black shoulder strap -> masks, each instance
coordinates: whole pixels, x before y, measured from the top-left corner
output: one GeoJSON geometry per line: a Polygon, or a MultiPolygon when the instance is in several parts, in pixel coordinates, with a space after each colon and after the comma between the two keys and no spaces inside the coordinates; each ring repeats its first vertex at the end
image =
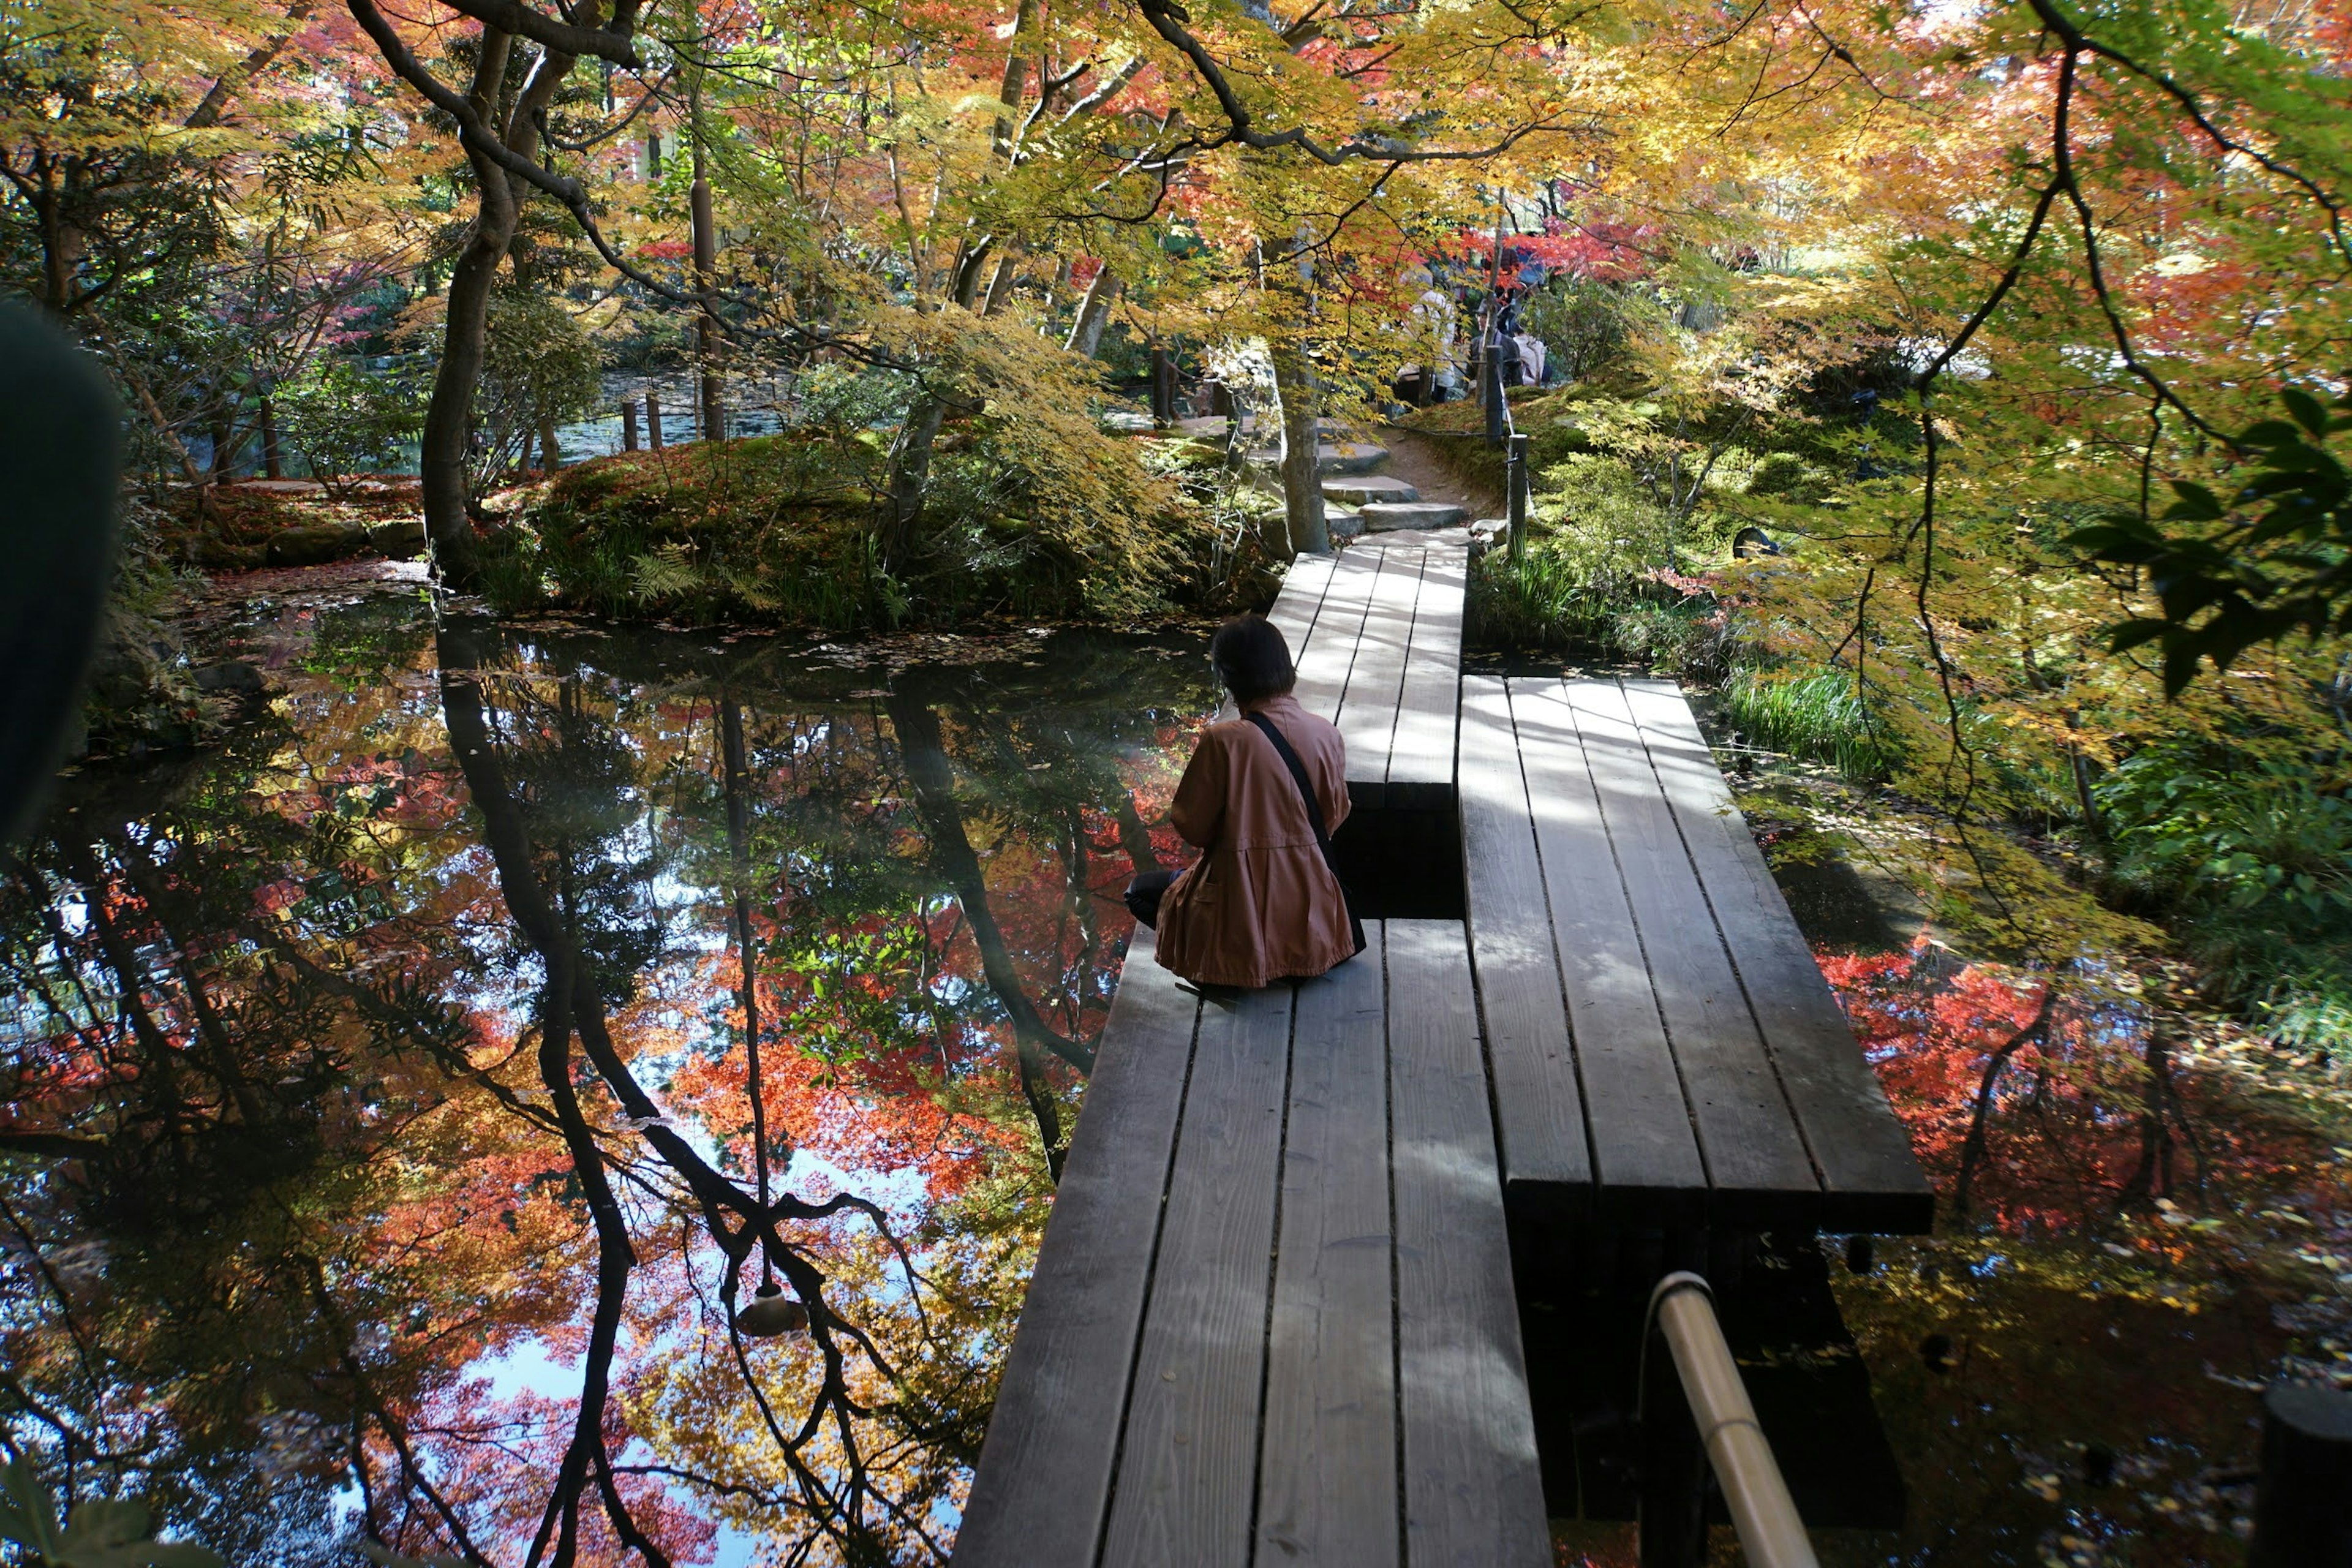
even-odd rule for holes
{"type": "Polygon", "coordinates": [[[1288,769],[1301,797],[1318,848],[1339,888],[1346,909],[1354,953],[1365,952],[1368,942],[1361,920],[1357,916],[1345,882],[1341,880],[1320,805],[1300,758],[1275,724],[1262,713],[1250,713],[1244,715],[1272,744],[1288,769]]]}
{"type": "Polygon", "coordinates": [[[1285,763],[1304,802],[1307,816],[1318,845],[1328,862],[1331,855],[1331,847],[1321,808],[1300,758],[1275,724],[1262,713],[1252,712],[1244,716],[1271,742],[1285,763]]]}

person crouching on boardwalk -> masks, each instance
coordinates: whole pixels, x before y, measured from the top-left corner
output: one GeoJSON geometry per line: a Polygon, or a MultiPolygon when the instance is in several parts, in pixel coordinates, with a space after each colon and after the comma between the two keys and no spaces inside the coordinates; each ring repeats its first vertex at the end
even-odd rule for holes
{"type": "Polygon", "coordinates": [[[1291,694],[1297,677],[1279,628],[1255,615],[1226,622],[1211,639],[1211,663],[1242,716],[1205,731],[1175,794],[1170,818],[1183,839],[1204,852],[1190,868],[1138,878],[1127,900],[1139,920],[1156,928],[1158,963],[1197,985],[1256,989],[1279,979],[1316,977],[1363,950],[1363,937],[1330,863],[1328,838],[1349,815],[1344,744],[1336,726],[1306,711],[1291,694]]]}

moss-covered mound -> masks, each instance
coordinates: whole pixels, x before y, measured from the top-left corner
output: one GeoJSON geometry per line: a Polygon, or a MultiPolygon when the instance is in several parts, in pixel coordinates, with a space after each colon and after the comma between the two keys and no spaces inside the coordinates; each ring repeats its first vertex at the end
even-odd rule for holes
{"type": "Polygon", "coordinates": [[[751,621],[828,629],[955,622],[995,616],[1096,621],[1145,617],[1213,600],[1212,526],[1179,487],[1147,471],[1134,445],[1104,440],[1055,448],[974,420],[940,437],[916,542],[898,563],[881,557],[887,454],[883,433],[817,430],[698,444],[599,459],[563,471],[517,518],[489,565],[493,598],[505,609],[551,602],[618,617],[751,621]]]}

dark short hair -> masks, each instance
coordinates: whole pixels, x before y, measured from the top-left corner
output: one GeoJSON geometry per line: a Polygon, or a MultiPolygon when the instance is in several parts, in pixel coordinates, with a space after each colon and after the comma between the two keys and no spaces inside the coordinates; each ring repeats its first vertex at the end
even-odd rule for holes
{"type": "Polygon", "coordinates": [[[1297,675],[1287,646],[1279,629],[1263,616],[1252,615],[1231,619],[1219,627],[1210,643],[1210,656],[1218,677],[1238,704],[1247,704],[1290,691],[1296,686],[1297,675]]]}

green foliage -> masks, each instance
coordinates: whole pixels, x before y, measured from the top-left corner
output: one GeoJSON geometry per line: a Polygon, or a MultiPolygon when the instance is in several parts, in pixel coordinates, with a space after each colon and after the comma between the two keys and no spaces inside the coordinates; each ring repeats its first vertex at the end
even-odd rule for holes
{"type": "Polygon", "coordinates": [[[2126,890],[2183,911],[2182,935],[2197,953],[2254,999],[2282,1033],[2319,1035],[2352,1018],[2352,794],[2300,757],[2286,754],[2246,756],[2191,740],[2149,745],[2125,761],[2100,781],[2095,791],[2113,843],[2116,879],[2126,890]]]}
{"type": "Polygon", "coordinates": [[[1757,458],[1748,470],[1745,495],[1792,504],[1817,506],[1835,489],[1835,477],[1796,451],[1768,451],[1757,458]]]}
{"type": "Polygon", "coordinates": [[[1570,380],[1585,381],[1601,377],[1624,365],[1636,326],[1637,308],[1620,287],[1594,280],[1571,278],[1531,293],[1520,310],[1521,324],[1546,344],[1553,364],[1570,380]]]}
{"type": "Polygon", "coordinates": [[[1684,593],[1669,584],[1618,573],[1590,574],[1575,553],[1552,539],[1537,538],[1516,563],[1500,549],[1483,555],[1473,566],[1466,609],[1468,636],[1476,645],[1523,650],[1544,649],[1580,658],[1633,662],[1694,679],[1718,678],[1728,651],[1724,616],[1707,595],[1684,593]]]}
{"type": "Polygon", "coordinates": [[[2352,429],[2352,392],[2326,405],[2309,393],[2290,386],[2280,395],[2291,420],[2266,419],[2246,427],[2235,445],[2257,464],[2256,471],[2226,502],[2209,487],[2193,481],[2173,480],[2176,500],[2158,521],[2137,512],[2116,512],[2073,535],[2072,542],[2096,560],[2146,570],[2162,607],[2160,616],[2133,618],[2114,628],[2109,647],[2118,653],[2152,642],[2161,650],[2167,695],[2177,696],[2207,663],[2224,672],[2250,647],[2302,633],[2314,637],[2352,632],[2352,478],[2326,443],[2352,429]]]}
{"type": "Polygon", "coordinates": [[[549,592],[560,603],[618,616],[716,617],[732,614],[830,627],[856,625],[870,585],[862,520],[880,468],[873,441],[781,436],[686,446],[594,461],[564,470],[522,527],[511,531],[489,565],[493,602],[523,608],[549,592]]]}
{"type": "Polygon", "coordinates": [[[313,474],[339,496],[346,492],[350,476],[396,467],[421,430],[425,406],[419,388],[399,370],[374,371],[352,359],[321,356],[297,380],[280,389],[276,398],[282,436],[303,458],[313,474]]]}
{"type": "Polygon", "coordinates": [[[816,365],[798,377],[795,388],[799,420],[803,425],[840,436],[891,426],[902,416],[914,394],[913,379],[905,373],[845,363],[816,365]]]}
{"type": "Polygon", "coordinates": [[[483,373],[475,405],[476,417],[489,427],[478,481],[487,485],[528,453],[530,441],[542,426],[562,425],[582,416],[596,406],[601,392],[598,353],[581,323],[558,294],[517,285],[496,293],[489,301],[483,373]]]}
{"type": "Polygon", "coordinates": [[[1887,742],[1871,725],[1865,707],[1851,679],[1838,670],[1767,672],[1750,667],[1736,669],[1720,692],[1724,717],[1746,736],[1768,747],[1832,764],[1857,782],[1883,779],[1892,769],[1887,742]]]}
{"type": "Polygon", "coordinates": [[[0,1475],[0,1537],[26,1550],[35,1568],[219,1568],[222,1560],[209,1550],[189,1543],[158,1543],[150,1538],[148,1510],[134,1502],[89,1500],[74,1507],[69,1521],[61,1524],[52,1499],[26,1458],[19,1456],[0,1475]]]}
{"type": "Polygon", "coordinates": [[[781,435],[685,446],[599,460],[566,469],[488,564],[494,603],[519,609],[551,595],[558,602],[617,616],[713,620],[731,617],[835,629],[992,614],[1108,620],[1160,613],[1198,594],[1214,542],[1205,518],[1137,465],[1134,445],[1107,441],[1099,452],[1039,439],[1013,418],[975,418],[941,439],[931,474],[923,553],[904,574],[885,574],[876,558],[875,528],[887,464],[882,437],[861,426],[870,384],[835,380],[825,425],[781,435]]]}

